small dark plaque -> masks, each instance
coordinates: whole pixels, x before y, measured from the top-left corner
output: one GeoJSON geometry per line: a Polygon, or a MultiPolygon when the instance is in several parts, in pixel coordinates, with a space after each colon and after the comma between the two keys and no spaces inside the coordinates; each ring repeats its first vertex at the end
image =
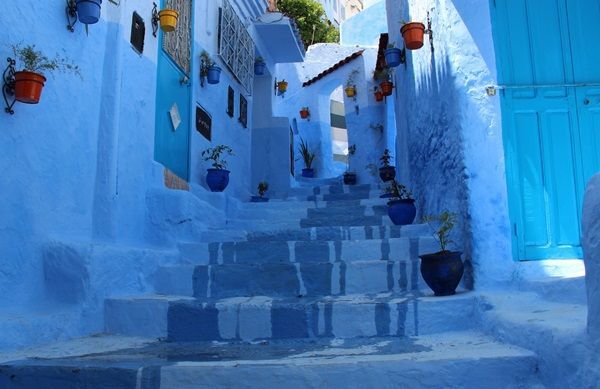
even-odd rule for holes
{"type": "Polygon", "coordinates": [[[197,105],[196,110],[196,130],[201,134],[208,140],[211,141],[211,133],[212,119],[210,116],[201,106],[197,105]]]}
{"type": "Polygon", "coordinates": [[[145,24],[143,19],[137,12],[133,12],[132,21],[131,36],[130,41],[135,50],[140,54],[142,54],[144,49],[145,29],[145,24]]]}
{"type": "Polygon", "coordinates": [[[244,128],[247,128],[247,101],[240,93],[240,111],[239,115],[240,115],[238,120],[241,122],[244,128]]]}
{"type": "Polygon", "coordinates": [[[234,106],[235,94],[233,88],[232,89],[230,85],[228,88],[228,97],[227,114],[231,117],[235,116],[234,115],[234,106]]]}

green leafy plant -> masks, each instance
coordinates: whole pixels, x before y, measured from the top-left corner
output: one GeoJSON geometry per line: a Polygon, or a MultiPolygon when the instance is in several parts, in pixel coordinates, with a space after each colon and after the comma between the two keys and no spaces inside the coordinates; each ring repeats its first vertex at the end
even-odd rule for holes
{"type": "Polygon", "coordinates": [[[346,80],[346,87],[355,87],[356,82],[356,78],[359,74],[359,70],[357,69],[353,69],[349,74],[346,80]]]}
{"type": "Polygon", "coordinates": [[[428,223],[431,227],[431,223],[436,223],[438,228],[434,228],[434,236],[439,243],[441,248],[440,253],[444,253],[448,252],[447,247],[453,242],[450,238],[451,233],[456,224],[457,214],[446,210],[439,214],[440,215],[426,216],[423,218],[423,222],[428,223]]]}
{"type": "Polygon", "coordinates": [[[201,152],[204,161],[212,161],[213,168],[218,169],[226,169],[227,165],[227,162],[223,156],[224,155],[230,156],[234,156],[233,150],[229,146],[223,145],[219,145],[213,148],[209,148],[201,152]]]}
{"type": "Polygon", "coordinates": [[[316,154],[310,151],[310,149],[307,142],[306,142],[301,138],[300,137],[300,142],[299,151],[302,158],[307,169],[310,169],[314,160],[316,156],[316,154]]]}
{"type": "Polygon", "coordinates": [[[373,163],[371,163],[365,166],[365,170],[367,170],[372,177],[378,177],[379,172],[378,168],[379,169],[377,165],[373,163]]]}
{"type": "Polygon", "coordinates": [[[255,62],[258,63],[265,63],[264,58],[260,56],[259,56],[255,58],[255,62]]]}
{"type": "MultiPolygon", "coordinates": [[[[356,144],[354,144],[348,147],[348,169],[351,157],[356,153],[356,144]]],[[[355,172],[351,172],[349,169],[345,172],[348,173],[353,173],[355,172]]]]}
{"type": "Polygon", "coordinates": [[[382,81],[389,81],[391,78],[391,74],[392,72],[390,68],[386,67],[379,70],[375,70],[373,75],[374,79],[381,82],[382,81]]]}
{"type": "Polygon", "coordinates": [[[307,47],[315,43],[339,43],[339,30],[333,26],[326,16],[325,10],[321,4],[314,0],[280,0],[276,2],[278,10],[287,16],[295,20],[299,30],[304,46],[307,47]]]}
{"type": "Polygon", "coordinates": [[[18,68],[22,70],[37,73],[44,75],[56,71],[75,74],[81,78],[81,75],[79,67],[66,58],[58,55],[58,54],[53,58],[48,57],[40,51],[36,49],[35,45],[30,45],[22,46],[18,44],[16,45],[12,45],[12,50],[14,54],[15,58],[18,62],[18,68]]]}
{"type": "Polygon", "coordinates": [[[264,195],[268,190],[269,186],[267,182],[263,181],[258,184],[258,192],[260,197],[263,197],[264,195]]]}
{"type": "Polygon", "coordinates": [[[390,200],[412,200],[412,193],[404,185],[399,183],[395,179],[390,182],[388,187],[383,191],[386,193],[390,193],[391,195],[390,200]]]}
{"type": "Polygon", "coordinates": [[[201,61],[201,66],[200,73],[201,77],[206,77],[208,73],[208,68],[209,68],[216,65],[216,62],[215,62],[207,51],[203,50],[200,55],[201,61]]]}
{"type": "Polygon", "coordinates": [[[388,44],[387,47],[389,49],[395,48],[395,44],[396,43],[392,42],[388,44]]]}
{"type": "Polygon", "coordinates": [[[389,167],[390,165],[390,163],[393,157],[390,154],[390,153],[389,149],[385,149],[380,159],[383,168],[384,167],[389,167]]]}

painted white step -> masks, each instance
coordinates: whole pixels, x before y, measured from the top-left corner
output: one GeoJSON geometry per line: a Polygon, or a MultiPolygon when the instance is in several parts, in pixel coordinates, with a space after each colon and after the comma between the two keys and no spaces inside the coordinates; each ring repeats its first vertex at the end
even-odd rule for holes
{"type": "Polygon", "coordinates": [[[345,338],[380,336],[414,336],[438,333],[448,331],[473,329],[474,324],[475,296],[470,292],[461,292],[454,296],[436,297],[425,296],[415,297],[411,294],[395,297],[388,294],[380,296],[353,295],[312,299],[305,298],[287,299],[274,299],[269,297],[235,298],[223,299],[208,303],[203,303],[188,297],[160,296],[127,297],[108,299],[105,304],[105,329],[107,333],[154,338],[166,338],[173,341],[243,340],[328,337],[345,338]]]}

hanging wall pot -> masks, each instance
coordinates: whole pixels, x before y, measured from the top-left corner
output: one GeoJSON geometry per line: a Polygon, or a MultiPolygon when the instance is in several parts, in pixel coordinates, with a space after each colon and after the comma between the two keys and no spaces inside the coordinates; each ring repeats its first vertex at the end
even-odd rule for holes
{"type": "Polygon", "coordinates": [[[382,91],[378,90],[374,92],[374,94],[376,102],[380,102],[383,101],[384,96],[382,91]]]}
{"type": "Polygon", "coordinates": [[[348,86],[345,88],[345,92],[347,96],[347,97],[351,97],[351,98],[356,96],[356,87],[354,86],[348,86]]]}
{"type": "Polygon", "coordinates": [[[391,47],[385,50],[385,59],[388,66],[389,67],[396,67],[400,65],[401,61],[401,57],[402,51],[398,48],[391,47]]]}
{"type": "Polygon", "coordinates": [[[209,66],[207,69],[207,82],[210,84],[218,84],[220,78],[221,68],[217,66],[213,65],[214,66],[209,66]]]}
{"type": "Polygon", "coordinates": [[[393,89],[393,83],[390,81],[384,81],[380,83],[380,87],[383,95],[385,96],[389,96],[392,95],[393,89]]]}
{"type": "Polygon", "coordinates": [[[300,116],[302,119],[306,119],[310,116],[310,112],[308,108],[309,107],[303,107],[300,111],[300,116]]]}
{"type": "Polygon", "coordinates": [[[24,71],[15,72],[15,99],[20,102],[30,104],[35,104],[39,103],[42,91],[46,81],[46,78],[42,75],[34,72],[24,71]]]}
{"type": "Polygon", "coordinates": [[[254,68],[254,74],[260,76],[264,75],[264,73],[266,68],[266,64],[262,59],[258,59],[255,61],[254,68]]]}
{"type": "Polygon", "coordinates": [[[178,17],[179,13],[173,9],[164,9],[159,12],[160,27],[163,32],[171,32],[175,31],[177,24],[178,17]]]}
{"type": "Polygon", "coordinates": [[[410,50],[415,50],[419,49],[423,46],[424,42],[425,24],[418,22],[411,22],[403,25],[401,29],[401,33],[405,42],[406,48],[410,50]]]}
{"type": "Polygon", "coordinates": [[[76,0],[76,6],[78,18],[81,23],[86,24],[94,24],[98,22],[100,18],[102,0],[76,0]]]}
{"type": "Polygon", "coordinates": [[[284,94],[287,90],[288,84],[289,83],[284,80],[283,81],[277,82],[277,87],[279,94],[284,94]]]}

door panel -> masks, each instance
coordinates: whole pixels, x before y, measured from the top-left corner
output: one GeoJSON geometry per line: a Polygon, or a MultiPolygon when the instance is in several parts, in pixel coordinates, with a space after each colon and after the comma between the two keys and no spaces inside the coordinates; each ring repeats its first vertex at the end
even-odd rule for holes
{"type": "Polygon", "coordinates": [[[158,55],[155,148],[154,158],[182,179],[189,180],[189,145],[191,114],[191,86],[190,82],[191,56],[191,47],[192,37],[191,32],[192,0],[168,0],[163,2],[162,6],[179,11],[179,16],[176,31],[171,33],[160,32],[160,47],[158,55]],[[180,122],[176,129],[171,117],[172,110],[178,112],[180,122]]]}

